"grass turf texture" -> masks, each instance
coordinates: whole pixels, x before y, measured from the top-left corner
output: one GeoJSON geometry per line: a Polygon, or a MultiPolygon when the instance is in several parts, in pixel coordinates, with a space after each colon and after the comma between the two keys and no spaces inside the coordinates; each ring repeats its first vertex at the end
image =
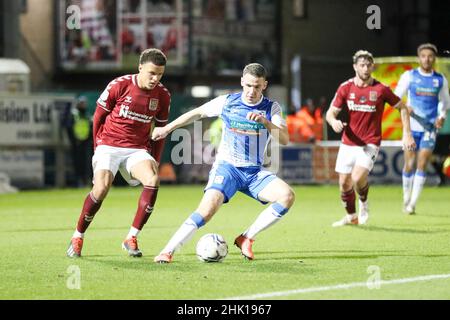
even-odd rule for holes
{"type": "MultiPolygon", "coordinates": [[[[332,228],[330,224],[343,216],[344,210],[341,205],[337,186],[312,187],[308,186],[295,187],[297,199],[293,208],[277,225],[259,234],[254,246],[255,261],[245,261],[233,244],[234,238],[251,224],[264,207],[246,196],[239,193],[175,255],[174,263],[167,265],[154,264],[153,260],[179,226],[196,207],[203,193],[202,186],[162,186],[154,212],[139,238],[139,244],[144,255],[141,259],[128,257],[121,247],[121,243],[128,231],[136,210],[140,188],[113,188],[86,234],[82,259],[66,258],[65,252],[76,224],[87,189],[74,189],[28,192],[0,196],[1,235],[0,250],[0,299],[217,299],[271,292],[367,281],[371,275],[368,271],[369,266],[379,266],[382,281],[434,274],[450,274],[450,227],[449,188],[425,188],[417,207],[417,216],[406,216],[401,211],[401,186],[372,186],[369,193],[371,214],[368,226],[332,228]],[[201,263],[195,255],[195,244],[200,237],[209,231],[223,235],[229,245],[229,254],[222,263],[201,263]],[[81,289],[68,289],[67,284],[73,275],[71,265],[79,268],[81,276],[81,289]]],[[[273,299],[450,299],[450,278],[415,283],[383,285],[378,290],[363,287],[281,296],[273,299]]]]}

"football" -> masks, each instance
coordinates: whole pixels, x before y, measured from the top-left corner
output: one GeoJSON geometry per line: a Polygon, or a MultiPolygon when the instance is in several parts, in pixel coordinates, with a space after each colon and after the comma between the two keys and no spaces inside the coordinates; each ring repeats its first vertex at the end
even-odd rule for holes
{"type": "Polygon", "coordinates": [[[228,252],[228,246],[226,242],[222,236],[218,234],[212,233],[208,233],[201,237],[198,242],[196,248],[196,252],[198,259],[204,262],[220,262],[227,256],[228,252]]]}

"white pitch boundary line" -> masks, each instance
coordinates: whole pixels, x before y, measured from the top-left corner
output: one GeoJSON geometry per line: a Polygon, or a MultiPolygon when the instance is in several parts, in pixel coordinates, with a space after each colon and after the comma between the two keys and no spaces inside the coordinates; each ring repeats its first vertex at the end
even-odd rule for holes
{"type": "MultiPolygon", "coordinates": [[[[244,296],[239,296],[227,298],[223,300],[251,300],[286,296],[298,294],[327,291],[335,290],[348,289],[360,287],[368,287],[368,282],[353,282],[355,283],[342,284],[330,286],[316,287],[307,288],[290,290],[286,291],[280,291],[257,294],[244,296]]],[[[372,281],[370,283],[371,285],[378,284],[381,286],[384,285],[399,284],[416,282],[450,278],[450,274],[443,274],[439,275],[431,275],[421,276],[410,278],[397,279],[391,280],[381,280],[377,283],[372,281]]]]}

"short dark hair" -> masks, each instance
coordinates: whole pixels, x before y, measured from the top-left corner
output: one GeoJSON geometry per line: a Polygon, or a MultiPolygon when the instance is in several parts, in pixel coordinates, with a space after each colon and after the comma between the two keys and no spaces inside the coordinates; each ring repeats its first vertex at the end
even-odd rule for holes
{"type": "Polygon", "coordinates": [[[165,66],[167,62],[167,59],[165,55],[161,50],[153,48],[151,48],[143,51],[140,56],[139,63],[141,65],[150,62],[158,66],[165,66]]]}
{"type": "Polygon", "coordinates": [[[365,59],[371,62],[372,63],[374,63],[374,59],[372,54],[368,51],[364,50],[359,50],[354,54],[353,59],[353,64],[356,64],[360,58],[365,59]]]}
{"type": "Polygon", "coordinates": [[[244,69],[243,70],[243,76],[247,74],[251,74],[253,76],[266,79],[267,75],[267,72],[265,68],[261,64],[257,63],[253,63],[246,65],[244,69]]]}
{"type": "Polygon", "coordinates": [[[419,55],[422,50],[427,49],[428,49],[434,52],[434,55],[437,55],[438,51],[436,46],[434,44],[428,43],[424,43],[419,46],[417,50],[417,54],[419,55]]]}

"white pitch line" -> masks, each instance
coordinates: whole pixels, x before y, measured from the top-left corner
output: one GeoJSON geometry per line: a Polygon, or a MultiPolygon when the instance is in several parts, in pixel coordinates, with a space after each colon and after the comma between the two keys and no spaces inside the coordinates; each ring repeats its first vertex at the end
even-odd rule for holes
{"type": "MultiPolygon", "coordinates": [[[[307,288],[290,290],[286,291],[280,291],[257,294],[244,296],[239,296],[222,299],[225,300],[251,300],[287,296],[297,294],[317,292],[336,290],[345,289],[349,289],[359,287],[367,287],[369,283],[365,282],[353,282],[355,283],[342,284],[330,286],[316,287],[307,288]]],[[[450,278],[450,274],[443,274],[439,275],[431,275],[421,276],[410,278],[397,279],[391,280],[383,280],[379,281],[380,286],[384,285],[399,284],[416,282],[450,278]]],[[[375,283],[371,282],[372,286],[375,283]]]]}

